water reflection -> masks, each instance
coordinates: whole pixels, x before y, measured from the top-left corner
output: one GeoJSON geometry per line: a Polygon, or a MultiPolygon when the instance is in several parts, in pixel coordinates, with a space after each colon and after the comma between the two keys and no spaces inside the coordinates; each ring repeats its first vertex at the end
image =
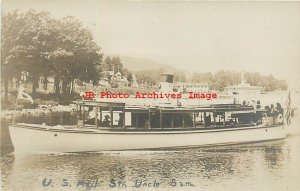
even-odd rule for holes
{"type": "MultiPolygon", "coordinates": [[[[138,180],[152,182],[156,181],[160,182],[160,189],[171,189],[170,183],[173,179],[179,182],[192,182],[194,187],[177,187],[174,189],[201,190],[284,190],[286,186],[290,186],[289,191],[300,186],[298,182],[293,180],[290,176],[296,176],[300,177],[300,173],[295,167],[300,165],[298,158],[300,137],[285,140],[251,144],[211,147],[205,147],[178,149],[137,151],[109,152],[85,153],[61,154],[14,154],[8,135],[7,127],[8,121],[1,121],[1,135],[2,139],[1,150],[2,151],[1,158],[2,187],[6,190],[73,190],[79,180],[99,180],[99,185],[96,190],[110,189],[109,184],[112,179],[126,183],[128,190],[132,190],[135,181],[138,180]],[[53,187],[45,187],[41,184],[45,178],[52,181],[53,187]],[[72,187],[61,187],[65,178],[72,187]],[[259,184],[262,187],[255,187],[259,184]]],[[[52,116],[42,116],[47,120],[49,124],[72,124],[72,113],[57,113],[52,116]]],[[[19,116],[17,120],[23,122],[42,122],[41,116],[37,117],[19,116]]],[[[135,188],[138,190],[148,190],[148,188],[135,188]]]]}
{"type": "Polygon", "coordinates": [[[278,168],[282,166],[284,161],[284,157],[283,151],[281,147],[277,147],[273,146],[275,147],[267,147],[263,150],[265,150],[264,154],[264,158],[269,168],[278,168]]]}

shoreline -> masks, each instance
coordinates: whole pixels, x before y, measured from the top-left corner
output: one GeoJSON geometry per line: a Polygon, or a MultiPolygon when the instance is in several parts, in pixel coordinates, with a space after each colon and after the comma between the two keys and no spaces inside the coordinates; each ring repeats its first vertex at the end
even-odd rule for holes
{"type": "MultiPolygon", "coordinates": [[[[116,102],[124,102],[125,104],[139,106],[156,105],[167,106],[165,105],[171,106],[178,107],[178,101],[181,107],[191,107],[197,105],[223,104],[228,104],[233,103],[234,98],[226,95],[218,94],[218,98],[209,100],[203,99],[191,99],[185,98],[177,99],[167,98],[163,99],[143,98],[136,98],[132,97],[126,98],[99,98],[99,97],[94,100],[99,101],[107,101],[111,102],[112,100],[116,102]]],[[[23,108],[16,110],[8,108],[1,111],[1,118],[5,118],[14,113],[21,114],[51,113],[54,112],[68,112],[75,111],[76,109],[75,105],[71,103],[67,105],[63,105],[58,103],[50,103],[48,104],[42,104],[36,103],[36,108],[23,108]]],[[[281,93],[273,92],[268,94],[260,94],[259,98],[255,98],[261,101],[261,106],[264,106],[277,103],[281,103],[284,108],[286,107],[285,103],[287,96],[287,92],[281,93]]],[[[297,108],[298,105],[296,99],[296,94],[292,98],[292,104],[293,108],[297,108]]],[[[242,100],[246,99],[251,100],[248,98],[244,98],[240,97],[238,101],[239,104],[242,104],[242,100]]],[[[248,104],[253,105],[257,103],[252,101],[248,104]]]]}

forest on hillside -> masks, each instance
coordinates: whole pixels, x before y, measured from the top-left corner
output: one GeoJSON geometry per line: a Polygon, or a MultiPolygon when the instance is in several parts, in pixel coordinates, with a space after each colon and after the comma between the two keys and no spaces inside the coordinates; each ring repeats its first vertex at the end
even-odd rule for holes
{"type": "MultiPolygon", "coordinates": [[[[238,84],[241,82],[241,78],[242,72],[220,70],[215,73],[209,72],[205,72],[203,73],[199,72],[195,72],[190,75],[183,71],[179,71],[173,72],[175,78],[175,82],[193,82],[209,84],[208,85],[210,89],[219,91],[223,91],[225,87],[238,84]]],[[[275,91],[279,90],[283,91],[288,89],[288,86],[285,80],[277,79],[272,75],[262,75],[257,72],[245,72],[245,78],[248,83],[254,86],[259,86],[263,87],[264,91],[275,91]]],[[[160,74],[164,73],[167,71],[161,68],[161,69],[144,70],[136,72],[137,78],[140,82],[146,82],[151,83],[158,84],[160,74]]]]}

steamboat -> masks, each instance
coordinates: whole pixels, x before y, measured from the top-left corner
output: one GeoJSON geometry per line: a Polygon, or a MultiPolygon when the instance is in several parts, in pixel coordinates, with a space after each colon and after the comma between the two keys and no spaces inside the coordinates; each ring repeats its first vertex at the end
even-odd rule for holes
{"type": "Polygon", "coordinates": [[[154,107],[126,106],[125,103],[107,102],[83,101],[77,103],[79,113],[79,117],[77,125],[63,126],[48,126],[45,124],[31,124],[19,123],[9,126],[10,134],[15,152],[80,152],[97,151],[120,150],[148,149],[152,149],[174,147],[183,147],[222,144],[233,144],[282,139],[286,137],[286,131],[282,114],[267,114],[265,110],[256,110],[251,106],[245,106],[237,104],[221,104],[206,106],[189,108],[181,107],[154,107]]]}
{"type": "MultiPolygon", "coordinates": [[[[78,120],[76,125],[65,125],[49,126],[45,124],[35,124],[17,123],[9,126],[9,131],[15,152],[78,152],[101,151],[112,151],[144,149],[160,149],[178,147],[188,147],[245,143],[280,139],[284,139],[287,134],[283,116],[283,109],[279,109],[274,112],[258,107],[246,105],[236,104],[185,105],[168,103],[144,105],[140,104],[130,104],[122,102],[113,102],[97,100],[83,100],[75,102],[78,112],[78,120]]],[[[170,88],[170,82],[173,82],[172,76],[166,76],[166,82],[161,85],[170,88]]]]}

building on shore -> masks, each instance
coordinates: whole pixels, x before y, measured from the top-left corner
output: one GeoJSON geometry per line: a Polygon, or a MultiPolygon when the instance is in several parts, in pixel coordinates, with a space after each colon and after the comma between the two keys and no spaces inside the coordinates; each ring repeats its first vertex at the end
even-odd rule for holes
{"type": "Polygon", "coordinates": [[[139,87],[139,84],[138,84],[136,76],[133,74],[132,73],[132,78],[131,87],[139,87]]]}
{"type": "Polygon", "coordinates": [[[198,93],[204,93],[209,91],[209,88],[207,83],[190,82],[179,82],[174,84],[174,89],[177,89],[178,92],[185,93],[191,92],[198,93]]]}
{"type": "Polygon", "coordinates": [[[258,86],[253,86],[247,82],[245,78],[244,73],[242,73],[242,76],[241,83],[238,84],[233,86],[225,87],[225,89],[224,89],[227,94],[227,95],[232,96],[239,96],[254,97],[260,95],[263,88],[264,87],[258,86]]]}
{"type": "Polygon", "coordinates": [[[109,79],[107,78],[100,78],[99,83],[100,86],[109,87],[110,87],[109,79]]]}
{"type": "Polygon", "coordinates": [[[113,87],[117,87],[121,86],[124,87],[128,86],[128,81],[126,76],[123,76],[119,71],[111,77],[111,86],[113,87]]]}

